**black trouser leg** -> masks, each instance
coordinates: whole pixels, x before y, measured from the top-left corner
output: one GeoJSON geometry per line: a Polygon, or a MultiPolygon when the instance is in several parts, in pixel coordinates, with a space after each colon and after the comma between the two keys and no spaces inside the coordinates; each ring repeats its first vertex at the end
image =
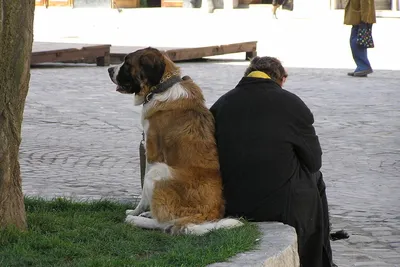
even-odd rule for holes
{"type": "Polygon", "coordinates": [[[317,183],[317,186],[319,193],[321,199],[323,212],[324,230],[324,249],[328,258],[329,263],[332,264],[332,252],[330,242],[330,220],[329,216],[328,203],[326,193],[326,187],[324,182],[322,173],[319,171],[311,175],[316,179],[317,183]]]}

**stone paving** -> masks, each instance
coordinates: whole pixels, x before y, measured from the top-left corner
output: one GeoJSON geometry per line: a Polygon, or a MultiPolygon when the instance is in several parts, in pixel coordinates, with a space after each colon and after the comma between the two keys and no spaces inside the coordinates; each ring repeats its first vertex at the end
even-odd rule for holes
{"type": "MultiPolygon", "coordinates": [[[[379,70],[367,78],[347,78],[345,69],[310,69],[288,68],[289,76],[286,88],[302,97],[315,115],[315,125],[323,148],[324,172],[334,229],[347,229],[351,235],[351,239],[333,242],[334,258],[339,266],[400,266],[400,183],[399,179],[400,163],[400,71],[389,71],[379,70]]],[[[132,97],[115,92],[115,87],[108,78],[106,68],[90,66],[72,66],[61,68],[32,68],[31,85],[26,104],[20,157],[24,192],[29,195],[38,195],[47,197],[66,196],[82,199],[115,198],[124,201],[131,201],[134,195],[140,194],[138,147],[141,136],[140,107],[134,107],[132,97]]],[[[246,63],[180,63],[184,74],[190,75],[203,89],[209,106],[221,95],[234,86],[243,72],[246,63]]]]}

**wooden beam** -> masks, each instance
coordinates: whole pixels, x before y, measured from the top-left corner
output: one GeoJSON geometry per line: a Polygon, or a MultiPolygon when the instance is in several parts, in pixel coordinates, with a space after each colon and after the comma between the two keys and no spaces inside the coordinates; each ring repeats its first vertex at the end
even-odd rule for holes
{"type": "Polygon", "coordinates": [[[112,0],[111,2],[112,8],[116,9],[119,8],[136,8],[140,7],[140,0],[112,0]]]}
{"type": "MultiPolygon", "coordinates": [[[[99,66],[107,66],[110,64],[118,64],[122,62],[127,54],[143,47],[114,47],[115,53],[110,53],[111,45],[105,45],[91,46],[87,45],[83,47],[78,44],[70,44],[70,47],[75,47],[65,49],[63,47],[68,47],[68,43],[59,47],[63,49],[51,50],[45,50],[47,46],[42,44],[42,49],[36,49],[37,52],[32,52],[32,64],[51,62],[76,63],[95,63],[99,66]]],[[[205,57],[244,52],[247,60],[257,55],[257,44],[256,40],[251,42],[235,43],[230,44],[200,47],[190,48],[157,48],[160,50],[165,51],[172,61],[180,61],[200,59],[205,57]]],[[[58,47],[57,45],[50,46],[50,43],[47,47],[58,47]]]]}
{"type": "Polygon", "coordinates": [[[102,66],[106,66],[110,64],[110,49],[111,45],[100,45],[98,46],[91,46],[83,47],[80,49],[75,48],[65,49],[51,50],[47,51],[33,52],[32,55],[31,64],[43,63],[54,62],[64,62],[77,61],[87,59],[98,59],[97,64],[102,66]]]}
{"type": "Polygon", "coordinates": [[[35,6],[44,6],[45,4],[45,0],[35,0],[35,6]]]}
{"type": "Polygon", "coordinates": [[[183,0],[161,0],[161,7],[183,7],[183,0]]]}
{"type": "MultiPolygon", "coordinates": [[[[159,50],[166,52],[170,59],[176,62],[179,61],[191,60],[200,59],[204,57],[220,55],[234,53],[242,52],[246,53],[245,59],[247,60],[257,55],[257,44],[256,40],[251,42],[235,43],[231,44],[216,46],[211,46],[191,48],[159,48],[159,50]]],[[[115,53],[111,53],[111,64],[118,64],[123,62],[124,58],[128,53],[133,52],[138,48],[134,48],[133,47],[131,51],[128,46],[122,51],[120,49],[113,47],[119,51],[115,53]]]]}
{"type": "Polygon", "coordinates": [[[60,0],[56,1],[50,0],[46,0],[46,6],[72,6],[72,0],[63,0],[65,1],[60,0]]]}
{"type": "Polygon", "coordinates": [[[111,61],[110,53],[109,52],[105,52],[103,56],[97,57],[96,58],[96,65],[99,66],[109,66],[111,61]]]}
{"type": "Polygon", "coordinates": [[[110,63],[113,64],[119,64],[124,61],[124,59],[127,54],[125,53],[113,53],[109,56],[111,57],[110,59],[110,63]]]}
{"type": "Polygon", "coordinates": [[[205,57],[234,53],[243,52],[252,53],[256,52],[257,48],[257,42],[245,42],[243,43],[237,43],[225,45],[194,48],[187,48],[167,50],[166,52],[170,58],[174,61],[180,61],[192,59],[197,59],[205,57]]]}
{"type": "Polygon", "coordinates": [[[257,51],[252,51],[250,52],[246,52],[245,59],[246,60],[250,60],[257,56],[257,51]]]}

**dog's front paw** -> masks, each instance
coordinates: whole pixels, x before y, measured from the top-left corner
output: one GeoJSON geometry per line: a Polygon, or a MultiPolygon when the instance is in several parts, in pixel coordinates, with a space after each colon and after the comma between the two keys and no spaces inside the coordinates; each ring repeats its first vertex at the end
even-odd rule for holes
{"type": "Polygon", "coordinates": [[[140,210],[137,209],[133,210],[128,209],[127,211],[126,209],[126,215],[129,215],[136,216],[140,214],[140,210]]]}
{"type": "Polygon", "coordinates": [[[139,215],[140,217],[151,218],[152,218],[152,214],[149,210],[148,212],[144,212],[139,215]]]}

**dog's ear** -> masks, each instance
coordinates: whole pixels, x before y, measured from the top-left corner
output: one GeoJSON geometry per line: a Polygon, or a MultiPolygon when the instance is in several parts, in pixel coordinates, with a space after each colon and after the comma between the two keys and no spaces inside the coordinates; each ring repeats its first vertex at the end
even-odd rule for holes
{"type": "Polygon", "coordinates": [[[143,54],[141,55],[139,60],[141,69],[142,71],[142,77],[140,77],[144,80],[147,80],[149,86],[154,86],[160,83],[160,81],[164,73],[165,69],[165,65],[164,58],[161,53],[161,52],[156,49],[152,48],[147,48],[143,54]]]}

